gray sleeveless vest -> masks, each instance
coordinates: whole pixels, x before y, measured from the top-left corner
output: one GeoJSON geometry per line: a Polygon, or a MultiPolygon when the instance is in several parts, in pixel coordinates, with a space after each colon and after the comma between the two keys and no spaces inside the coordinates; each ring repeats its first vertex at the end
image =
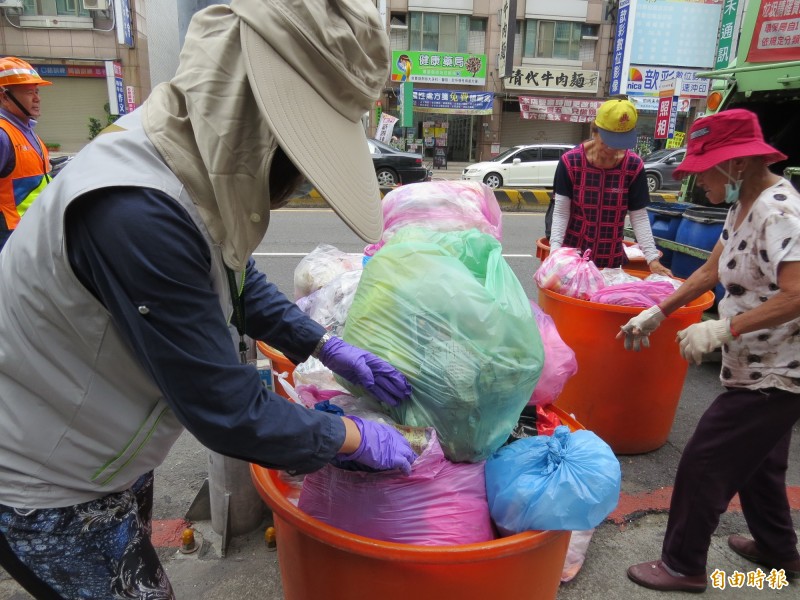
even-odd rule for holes
{"type": "Polygon", "coordinates": [[[212,243],[191,198],[146,137],[136,111],[116,122],[124,130],[102,134],[83,150],[30,208],[12,238],[12,251],[0,252],[0,503],[21,508],[48,508],[77,504],[129,487],[139,476],[160,464],[183,429],[153,380],[142,367],[100,303],[80,283],[72,272],[65,247],[64,215],[71,202],[82,194],[105,187],[126,186],[153,188],[170,196],[186,210],[208,242],[213,260],[209,274],[226,318],[231,314],[230,295],[220,252],[212,243]]]}

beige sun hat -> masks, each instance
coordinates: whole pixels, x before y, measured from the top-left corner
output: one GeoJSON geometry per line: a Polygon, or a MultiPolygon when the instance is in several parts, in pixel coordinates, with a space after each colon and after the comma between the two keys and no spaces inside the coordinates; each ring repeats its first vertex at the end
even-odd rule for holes
{"type": "Polygon", "coordinates": [[[232,0],[229,8],[242,19],[241,38],[245,66],[256,101],[284,151],[344,221],[365,241],[374,242],[380,238],[383,226],[379,189],[361,118],[380,96],[390,71],[389,39],[374,3],[369,0],[232,0]]]}

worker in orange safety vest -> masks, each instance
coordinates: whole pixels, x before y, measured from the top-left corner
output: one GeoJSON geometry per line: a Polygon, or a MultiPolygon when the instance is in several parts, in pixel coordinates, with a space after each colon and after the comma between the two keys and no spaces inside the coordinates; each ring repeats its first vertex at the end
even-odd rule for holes
{"type": "Polygon", "coordinates": [[[36,120],[41,114],[39,86],[52,84],[48,81],[43,80],[32,66],[25,61],[15,57],[2,57],[0,61],[0,251],[4,247],[8,238],[19,222],[20,218],[50,180],[48,174],[50,170],[49,155],[44,144],[34,131],[36,120]]]}

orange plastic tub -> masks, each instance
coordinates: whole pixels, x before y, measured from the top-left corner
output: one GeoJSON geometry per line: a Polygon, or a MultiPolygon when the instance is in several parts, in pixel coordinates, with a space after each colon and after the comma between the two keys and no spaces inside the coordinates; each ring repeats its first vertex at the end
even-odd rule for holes
{"type": "MultiPolygon", "coordinates": [[[[545,237],[541,237],[537,241],[536,257],[543,261],[548,255],[549,257],[550,249],[549,240],[545,237]]],[[[640,259],[634,259],[629,261],[628,265],[632,268],[649,271],[646,260],[642,258],[640,259]]],[[[628,240],[623,240],[623,243],[628,246],[633,246],[635,242],[628,240]]],[[[663,252],[659,251],[659,258],[663,256],[663,252]]]]}
{"type": "Polygon", "coordinates": [[[262,355],[271,360],[273,373],[274,385],[274,391],[278,394],[288,399],[291,399],[277,380],[279,373],[288,373],[287,382],[294,387],[293,373],[296,365],[282,353],[276,349],[261,341],[257,341],[256,346],[258,350],[262,355]]]}
{"type": "MultiPolygon", "coordinates": [[[[251,464],[251,473],[257,491],[273,512],[284,596],[285,600],[350,600],[363,597],[384,600],[485,600],[489,598],[535,598],[544,600],[556,598],[570,536],[568,531],[541,531],[527,532],[483,543],[434,547],[385,542],[353,534],[328,525],[305,514],[286,499],[289,489],[274,471],[251,464]]],[[[571,428],[580,429],[582,425],[555,407],[549,407],[571,428]]]]}
{"type": "MultiPolygon", "coordinates": [[[[558,407],[574,415],[583,426],[597,434],[618,454],[639,454],[657,449],[666,442],[673,422],[689,363],[680,356],[676,336],[678,331],[700,321],[703,312],[713,304],[714,292],[706,292],[701,297],[671,314],[650,337],[650,347],[639,352],[625,351],[622,340],[614,339],[622,325],[644,309],[588,302],[540,289],[538,299],[539,306],[552,317],[562,338],[575,352],[579,370],[566,384],[557,401],[558,407]]],[[[629,270],[640,277],[647,274],[629,270]]]]}

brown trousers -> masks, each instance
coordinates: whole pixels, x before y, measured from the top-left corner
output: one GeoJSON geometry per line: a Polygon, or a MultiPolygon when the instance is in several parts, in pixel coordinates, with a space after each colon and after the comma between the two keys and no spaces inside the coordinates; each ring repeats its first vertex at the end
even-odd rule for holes
{"type": "Polygon", "coordinates": [[[777,559],[790,561],[800,557],[796,548],[797,538],[793,525],[785,483],[792,429],[800,417],[800,395],[776,389],[756,390],[730,388],[717,398],[702,416],[684,451],[677,470],[662,553],[662,560],[671,568],[686,575],[704,574],[712,535],[734,495],[739,494],[745,519],[753,537],[762,550],[777,559]]]}

